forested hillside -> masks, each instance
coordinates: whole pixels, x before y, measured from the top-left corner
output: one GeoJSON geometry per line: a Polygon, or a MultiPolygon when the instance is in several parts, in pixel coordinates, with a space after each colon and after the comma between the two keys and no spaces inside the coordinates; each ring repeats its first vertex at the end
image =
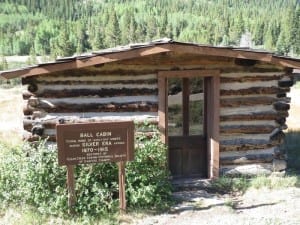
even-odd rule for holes
{"type": "Polygon", "coordinates": [[[300,4],[298,0],[12,0],[0,0],[0,55],[51,55],[52,57],[63,56],[135,42],[142,42],[164,37],[168,37],[180,41],[219,45],[239,45],[241,35],[247,33],[252,39],[254,47],[267,49],[283,54],[300,55],[300,4]]]}

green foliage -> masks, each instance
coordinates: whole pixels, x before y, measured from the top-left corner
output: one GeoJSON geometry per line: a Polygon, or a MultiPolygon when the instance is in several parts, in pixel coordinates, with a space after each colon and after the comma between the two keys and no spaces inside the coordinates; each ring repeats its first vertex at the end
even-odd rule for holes
{"type": "MultiPolygon", "coordinates": [[[[32,207],[42,214],[59,215],[64,215],[68,212],[67,201],[66,176],[66,168],[58,166],[57,159],[57,152],[56,148],[47,147],[43,141],[36,146],[30,145],[26,143],[22,146],[7,146],[0,142],[0,208],[3,208],[10,204],[23,205],[27,205],[32,207]]],[[[143,135],[136,138],[135,160],[126,166],[126,190],[128,205],[130,207],[164,208],[168,205],[171,192],[171,186],[168,179],[168,173],[166,167],[165,147],[161,142],[157,133],[150,140],[143,135]]],[[[74,210],[79,216],[97,216],[104,215],[108,213],[117,212],[118,200],[118,175],[116,163],[102,163],[104,164],[86,165],[82,165],[76,166],[75,172],[77,201],[74,210]]]]}
{"type": "Polygon", "coordinates": [[[28,55],[32,46],[35,50],[37,55],[51,54],[55,57],[60,56],[66,56],[91,50],[96,50],[134,42],[139,42],[151,40],[158,38],[167,37],[180,41],[219,45],[238,45],[242,34],[250,32],[256,46],[274,50],[281,54],[300,54],[300,28],[299,24],[300,8],[298,0],[275,0],[271,2],[267,0],[237,1],[226,0],[222,1],[216,0],[207,1],[203,0],[173,0],[157,1],[135,0],[121,0],[102,1],[88,0],[84,1],[78,0],[47,0],[32,1],[16,0],[0,0],[0,54],[7,55],[28,55]]]}
{"type": "Polygon", "coordinates": [[[161,208],[167,207],[169,203],[171,192],[171,185],[168,179],[169,175],[167,168],[166,149],[165,145],[160,140],[159,132],[157,131],[152,135],[151,139],[143,134],[142,134],[136,138],[135,161],[128,163],[126,168],[127,178],[127,193],[129,206],[130,205],[141,207],[153,207],[153,206],[161,208]]]}

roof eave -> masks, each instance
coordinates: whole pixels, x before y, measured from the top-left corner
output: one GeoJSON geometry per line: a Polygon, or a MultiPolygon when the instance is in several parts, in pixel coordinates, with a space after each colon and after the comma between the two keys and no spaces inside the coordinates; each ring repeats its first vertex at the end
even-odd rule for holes
{"type": "Polygon", "coordinates": [[[80,68],[113,62],[123,60],[146,56],[167,52],[175,52],[188,53],[197,55],[218,56],[233,58],[256,60],[281,66],[286,67],[300,69],[300,60],[284,57],[277,56],[271,53],[263,51],[256,51],[248,49],[241,49],[229,47],[217,47],[187,43],[173,42],[162,43],[158,42],[147,45],[142,45],[132,48],[131,47],[112,51],[103,51],[82,57],[82,56],[60,59],[53,63],[48,63],[22,69],[11,71],[4,71],[0,72],[0,77],[7,79],[10,79],[18,77],[25,77],[72,69],[80,68]]]}

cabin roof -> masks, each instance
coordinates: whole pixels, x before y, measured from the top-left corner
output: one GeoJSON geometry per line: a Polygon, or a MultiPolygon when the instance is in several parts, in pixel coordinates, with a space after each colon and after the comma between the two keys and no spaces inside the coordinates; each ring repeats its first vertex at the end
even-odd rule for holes
{"type": "Polygon", "coordinates": [[[32,66],[24,68],[6,71],[0,71],[0,78],[9,79],[20,77],[24,77],[50,73],[53,72],[79,68],[113,62],[145,56],[153,55],[166,52],[173,52],[188,53],[197,55],[218,56],[233,58],[247,59],[260,61],[289,68],[300,69],[300,59],[280,56],[268,51],[236,47],[218,47],[209,45],[205,45],[193,43],[180,42],[165,38],[145,43],[138,43],[115,47],[76,56],[60,58],[52,62],[42,63],[32,66]]]}

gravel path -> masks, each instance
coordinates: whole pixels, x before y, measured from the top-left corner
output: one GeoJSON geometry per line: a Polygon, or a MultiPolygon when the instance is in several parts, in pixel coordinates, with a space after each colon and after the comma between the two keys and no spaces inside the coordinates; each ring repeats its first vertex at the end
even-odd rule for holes
{"type": "Polygon", "coordinates": [[[252,224],[261,225],[300,225],[300,188],[286,188],[288,189],[276,190],[263,189],[257,190],[252,189],[247,191],[244,195],[237,197],[226,195],[218,196],[220,195],[210,194],[202,190],[186,192],[181,192],[175,193],[175,197],[180,198],[184,201],[173,208],[169,213],[152,216],[148,216],[138,219],[135,218],[122,224],[147,225],[175,225],[173,224],[182,225],[220,225],[218,224],[227,225],[254,225],[252,224]]]}

